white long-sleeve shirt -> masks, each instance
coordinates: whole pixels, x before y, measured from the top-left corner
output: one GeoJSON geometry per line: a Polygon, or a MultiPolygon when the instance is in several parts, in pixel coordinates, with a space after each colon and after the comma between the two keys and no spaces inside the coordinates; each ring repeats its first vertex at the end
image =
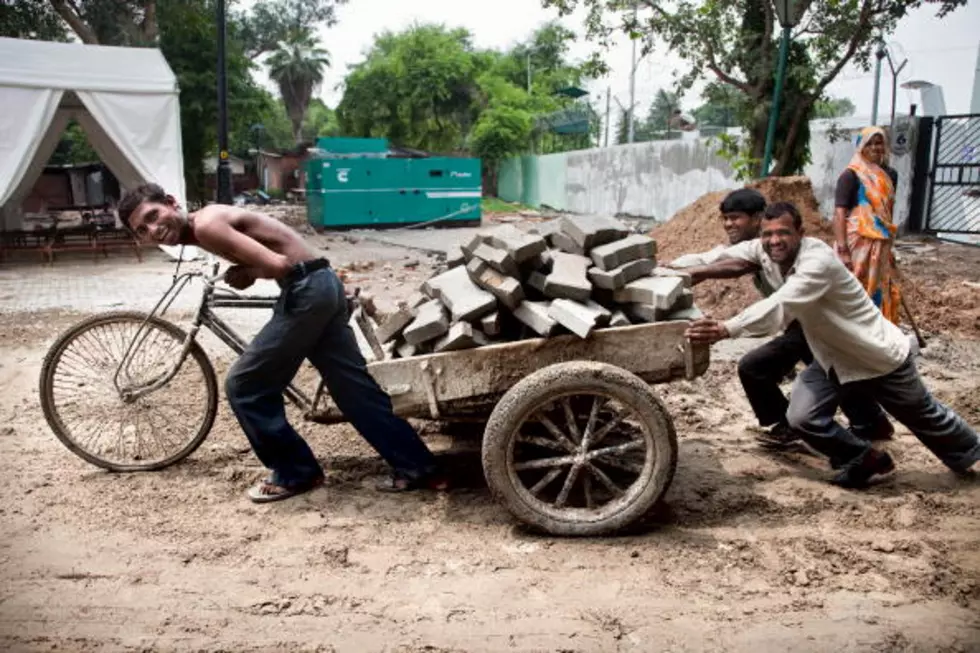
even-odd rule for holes
{"type": "MultiPolygon", "coordinates": [[[[668,264],[672,268],[679,269],[711,265],[727,258],[734,258],[728,252],[751,241],[745,241],[734,246],[728,247],[721,245],[705,252],[683,255],[673,260],[668,264]]],[[[772,294],[777,286],[772,286],[763,271],[756,271],[752,276],[754,285],[763,297],[767,297],[772,294]]]]}
{"type": "Polygon", "coordinates": [[[761,240],[746,241],[726,249],[720,258],[736,258],[759,264],[761,276],[777,290],[770,296],[754,304],[725,323],[731,337],[770,335],[777,332],[792,318],[799,322],[816,361],[828,372],[833,369],[842,383],[874,378],[894,371],[908,358],[911,342],[898,327],[886,319],[868,296],[861,284],[839,260],[829,246],[817,239],[806,237],[802,240],[796,260],[785,277],[777,265],[763,250],[761,240]]]}

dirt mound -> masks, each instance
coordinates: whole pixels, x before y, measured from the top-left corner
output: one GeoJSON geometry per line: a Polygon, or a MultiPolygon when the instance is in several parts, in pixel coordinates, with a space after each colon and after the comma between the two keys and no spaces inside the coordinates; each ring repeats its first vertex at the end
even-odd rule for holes
{"type": "MultiPolygon", "coordinates": [[[[650,234],[658,243],[658,258],[665,262],[683,254],[705,251],[728,242],[721,222],[720,203],[730,191],[719,191],[706,194],[678,212],[667,222],[656,227],[650,234]]],[[[792,201],[802,213],[806,234],[829,242],[833,240],[831,223],[822,216],[809,177],[797,176],[769,178],[749,183],[746,187],[758,189],[769,202],[792,201]]],[[[731,317],[758,299],[758,294],[749,277],[731,281],[709,281],[698,285],[695,291],[697,305],[708,314],[721,319],[731,317]]]]}

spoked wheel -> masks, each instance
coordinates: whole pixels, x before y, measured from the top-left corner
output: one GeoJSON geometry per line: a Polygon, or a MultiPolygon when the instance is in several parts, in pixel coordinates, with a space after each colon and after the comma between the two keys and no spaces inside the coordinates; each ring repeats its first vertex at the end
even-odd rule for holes
{"type": "Polygon", "coordinates": [[[484,472],[491,490],[523,522],[556,535],[599,535],[615,532],[647,513],[668,489],[676,467],[677,449],[675,429],[665,409],[650,387],[636,375],[610,364],[587,362],[574,362],[552,365],[529,376],[511,388],[494,409],[485,432],[482,453],[484,472]]]}
{"type": "MultiPolygon", "coordinates": [[[[63,334],[53,345],[45,358],[40,379],[40,395],[45,418],[58,439],[77,455],[94,465],[114,471],[145,471],[161,469],[190,455],[205,439],[215,420],[218,392],[214,370],[204,351],[195,343],[175,376],[161,388],[135,399],[122,396],[113,379],[128,349],[147,316],[133,312],[113,312],[99,315],[79,323],[63,334]]],[[[148,384],[163,377],[178,359],[186,334],[175,325],[154,317],[145,327],[118,380],[120,387],[131,388],[148,384]]]]}

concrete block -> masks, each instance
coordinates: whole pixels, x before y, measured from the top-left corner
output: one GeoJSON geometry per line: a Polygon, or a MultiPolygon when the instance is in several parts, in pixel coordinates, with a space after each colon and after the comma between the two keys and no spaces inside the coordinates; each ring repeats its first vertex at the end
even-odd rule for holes
{"type": "Polygon", "coordinates": [[[630,326],[632,323],[627,317],[623,311],[619,310],[613,312],[608,326],[612,328],[619,327],[630,326]]]}
{"type": "Polygon", "coordinates": [[[418,312],[413,322],[408,325],[403,332],[403,337],[408,344],[417,345],[439,337],[448,332],[449,328],[449,320],[445,308],[439,300],[431,300],[418,308],[418,312]]]}
{"type": "Polygon", "coordinates": [[[417,312],[417,308],[430,300],[432,298],[427,297],[424,293],[416,291],[414,292],[405,300],[398,302],[398,309],[406,309],[413,313],[413,317],[417,312]]]}
{"type": "Polygon", "coordinates": [[[406,342],[401,344],[396,347],[396,352],[399,358],[409,358],[417,354],[418,348],[417,346],[406,342]]]}
{"type": "Polygon", "coordinates": [[[535,271],[529,275],[527,283],[533,289],[543,294],[544,292],[547,277],[545,274],[535,271]]]}
{"type": "Polygon", "coordinates": [[[483,238],[478,234],[476,234],[468,240],[460,245],[460,247],[467,261],[473,257],[475,251],[480,245],[484,243],[483,238]]]}
{"type": "Polygon", "coordinates": [[[494,296],[476,285],[470,278],[468,271],[465,267],[456,267],[426,281],[422,286],[449,308],[455,321],[467,321],[481,316],[493,311],[496,305],[496,300],[494,296]]]}
{"type": "Polygon", "coordinates": [[[690,288],[693,286],[691,277],[688,273],[678,270],[662,267],[655,267],[649,276],[666,277],[677,277],[682,279],[685,288],[690,288]]]}
{"type": "Polygon", "coordinates": [[[675,277],[645,277],[627,284],[624,288],[614,291],[614,300],[620,303],[647,304],[664,311],[670,310],[684,288],[682,279],[675,277]]]}
{"type": "Polygon", "coordinates": [[[654,268],[654,261],[647,258],[641,258],[609,270],[604,270],[597,267],[590,268],[588,272],[589,279],[595,287],[610,290],[617,290],[622,288],[627,284],[635,280],[649,275],[654,268]]]}
{"type": "Polygon", "coordinates": [[[531,228],[531,231],[540,235],[550,242],[550,236],[561,231],[561,219],[553,219],[544,222],[538,223],[531,228]]]}
{"type": "Polygon", "coordinates": [[[486,262],[494,269],[503,274],[513,277],[518,277],[520,273],[519,268],[512,256],[505,250],[483,243],[476,248],[473,253],[473,257],[478,258],[486,262]]]}
{"type": "Polygon", "coordinates": [[[457,322],[452,325],[447,333],[436,341],[434,345],[434,352],[438,353],[471,348],[475,346],[474,333],[472,326],[466,322],[457,322]]]}
{"type": "Polygon", "coordinates": [[[654,305],[641,303],[633,303],[625,305],[624,309],[625,313],[635,322],[644,323],[650,323],[662,321],[667,317],[668,311],[661,309],[654,305]]]}
{"type": "Polygon", "coordinates": [[[587,257],[559,252],[553,255],[554,260],[552,272],[545,278],[544,292],[548,297],[570,299],[583,302],[590,298],[592,291],[592,286],[587,276],[590,261],[587,257]]]}
{"type": "Polygon", "coordinates": [[[548,308],[548,313],[553,319],[573,333],[584,339],[588,337],[594,329],[598,327],[603,314],[610,315],[600,306],[598,311],[590,306],[566,299],[555,299],[548,308]]]}
{"type": "Polygon", "coordinates": [[[516,263],[520,263],[532,258],[547,250],[547,244],[544,238],[539,235],[527,233],[511,225],[503,225],[481,232],[484,242],[496,248],[506,251],[516,263]]]}
{"type": "Polygon", "coordinates": [[[561,231],[568,236],[581,248],[585,251],[598,246],[626,237],[630,232],[623,223],[611,217],[596,215],[566,215],[561,218],[561,231]]]}
{"type": "Polygon", "coordinates": [[[684,288],[681,292],[677,299],[670,310],[673,311],[677,311],[691,308],[694,304],[694,294],[692,290],[684,288]]]}
{"type": "Polygon", "coordinates": [[[479,258],[474,258],[465,266],[472,280],[481,288],[489,292],[508,308],[513,311],[525,297],[523,289],[518,279],[503,275],[489,266],[486,262],[479,258]]]}
{"type": "Polygon", "coordinates": [[[558,325],[557,321],[552,318],[548,311],[549,302],[540,302],[524,301],[514,312],[515,317],[538,334],[542,336],[549,336],[553,334],[558,325]]]}
{"type": "Polygon", "coordinates": [[[656,253],[656,242],[648,236],[637,234],[633,234],[623,238],[594,248],[590,251],[590,255],[597,268],[604,270],[611,270],[638,259],[646,259],[652,261],[656,253]]]}
{"type": "Polygon", "coordinates": [[[454,246],[449,247],[446,251],[446,264],[449,269],[466,264],[466,258],[460,246],[454,246]]]}
{"type": "Polygon", "coordinates": [[[552,247],[562,252],[578,255],[585,255],[586,249],[578,244],[568,235],[562,232],[557,232],[549,236],[549,241],[552,247]]]}
{"type": "Polygon", "coordinates": [[[553,261],[551,250],[547,250],[523,262],[519,266],[523,274],[527,275],[535,271],[546,273],[551,272],[553,261]]]}
{"type": "Polygon", "coordinates": [[[356,319],[352,317],[349,321],[349,325],[354,333],[356,343],[366,362],[369,363],[377,361],[378,359],[363,331],[361,326],[356,319]]]}
{"type": "Polygon", "coordinates": [[[375,333],[379,343],[384,344],[389,342],[399,335],[413,320],[415,316],[411,310],[407,308],[400,308],[397,312],[390,314],[378,328],[375,333]]]}
{"type": "Polygon", "coordinates": [[[499,312],[495,311],[494,313],[483,317],[480,321],[480,328],[483,333],[488,336],[496,336],[500,334],[501,330],[501,321],[499,312]]]}
{"type": "Polygon", "coordinates": [[[600,326],[604,326],[608,324],[612,318],[612,312],[600,304],[590,299],[584,303],[584,306],[597,315],[597,324],[600,326]]]}
{"type": "Polygon", "coordinates": [[[695,306],[691,306],[680,310],[674,311],[667,315],[666,319],[670,321],[690,321],[700,319],[704,317],[702,311],[695,306]]]}

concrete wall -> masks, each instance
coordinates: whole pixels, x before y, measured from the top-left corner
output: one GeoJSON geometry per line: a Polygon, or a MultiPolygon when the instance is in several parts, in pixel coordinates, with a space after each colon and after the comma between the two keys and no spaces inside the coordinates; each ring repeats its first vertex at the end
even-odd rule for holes
{"type": "MultiPolygon", "coordinates": [[[[497,190],[502,199],[535,207],[543,206],[579,213],[627,214],[665,221],[680,209],[709,192],[740,187],[728,162],[715,154],[718,144],[712,138],[687,140],[657,141],[538,156],[516,157],[502,162],[497,190]]],[[[817,198],[826,217],[830,219],[834,206],[834,190],[838,176],[845,169],[855,150],[855,139],[860,130],[860,125],[828,121],[812,121],[811,126],[811,164],[803,171],[812,181],[817,198]]],[[[891,165],[899,172],[895,221],[901,226],[908,220],[916,132],[912,123],[902,130],[906,135],[904,153],[892,157],[891,165]]]]}

